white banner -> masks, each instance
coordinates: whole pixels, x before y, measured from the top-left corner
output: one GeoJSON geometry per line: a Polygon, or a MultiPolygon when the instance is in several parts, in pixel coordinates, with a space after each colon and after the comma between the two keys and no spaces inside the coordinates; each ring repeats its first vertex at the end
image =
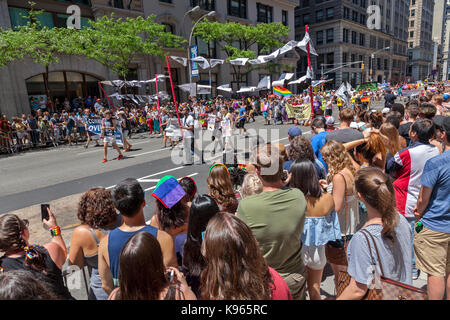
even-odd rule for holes
{"type": "Polygon", "coordinates": [[[228,119],[221,121],[222,135],[224,137],[231,137],[232,133],[230,120],[228,119]]]}
{"type": "Polygon", "coordinates": [[[232,64],[233,65],[237,65],[244,66],[247,62],[250,59],[246,58],[236,58],[238,59],[230,60],[231,65],[232,64]]]}

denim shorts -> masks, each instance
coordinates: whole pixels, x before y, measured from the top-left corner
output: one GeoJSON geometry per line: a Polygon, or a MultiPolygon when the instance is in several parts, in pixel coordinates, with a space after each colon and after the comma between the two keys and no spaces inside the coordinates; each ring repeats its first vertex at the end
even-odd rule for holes
{"type": "Polygon", "coordinates": [[[328,244],[333,247],[336,248],[344,248],[345,242],[345,237],[348,243],[351,240],[352,236],[353,235],[346,235],[348,236],[343,236],[342,239],[338,239],[334,241],[329,241],[328,244]]]}

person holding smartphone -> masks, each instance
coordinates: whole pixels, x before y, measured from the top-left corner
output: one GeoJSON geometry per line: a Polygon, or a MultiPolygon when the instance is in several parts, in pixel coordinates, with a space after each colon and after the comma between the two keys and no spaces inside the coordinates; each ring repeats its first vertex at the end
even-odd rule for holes
{"type": "Polygon", "coordinates": [[[62,268],[67,256],[67,251],[65,243],[61,235],[61,231],[53,214],[47,206],[43,206],[47,211],[48,216],[42,220],[43,224],[49,229],[51,237],[51,241],[42,246],[34,245],[30,245],[30,232],[28,228],[29,224],[28,220],[19,218],[16,214],[5,214],[0,217],[0,251],[4,253],[0,260],[0,271],[23,270],[29,270],[51,291],[60,299],[73,299],[67,287],[65,286],[62,275],[62,268]]]}

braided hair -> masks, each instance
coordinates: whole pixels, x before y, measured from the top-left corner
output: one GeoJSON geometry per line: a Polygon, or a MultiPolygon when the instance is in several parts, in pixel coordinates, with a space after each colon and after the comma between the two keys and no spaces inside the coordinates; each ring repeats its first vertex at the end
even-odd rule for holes
{"type": "Polygon", "coordinates": [[[0,251],[5,252],[13,250],[21,250],[25,251],[24,268],[29,269],[45,274],[47,273],[46,266],[46,256],[43,252],[42,247],[35,245],[29,246],[23,237],[23,233],[27,228],[27,224],[15,214],[5,214],[0,217],[0,251]]]}

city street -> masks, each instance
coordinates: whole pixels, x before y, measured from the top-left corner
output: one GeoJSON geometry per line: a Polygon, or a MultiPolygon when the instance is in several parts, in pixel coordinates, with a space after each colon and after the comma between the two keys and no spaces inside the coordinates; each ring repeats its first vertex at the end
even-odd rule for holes
{"type": "MultiPolygon", "coordinates": [[[[77,216],[77,205],[81,194],[90,188],[99,186],[110,188],[123,179],[130,177],[138,179],[146,193],[147,205],[145,209],[146,220],[150,220],[154,211],[154,198],[150,195],[160,178],[166,175],[172,175],[178,178],[186,176],[195,177],[199,194],[208,193],[206,182],[209,164],[186,166],[173,163],[170,148],[163,148],[162,138],[147,133],[135,134],[131,142],[133,147],[131,152],[127,153],[124,160],[110,160],[117,156],[116,151],[109,147],[107,163],[101,163],[104,148],[91,146],[85,150],[82,144],[71,147],[64,146],[54,149],[30,152],[14,156],[0,158],[0,172],[2,179],[0,186],[0,214],[12,212],[30,220],[32,239],[35,243],[45,243],[49,238],[46,230],[40,227],[40,203],[49,203],[63,231],[63,236],[69,248],[73,230],[79,223],[77,216]]],[[[247,129],[275,129],[278,136],[271,139],[272,143],[280,142],[289,145],[287,131],[293,125],[264,125],[264,119],[260,117],[246,125],[247,129]]],[[[325,268],[322,286],[323,298],[334,294],[334,285],[331,269],[325,268]]],[[[85,287],[71,292],[78,298],[86,299],[85,287]]],[[[234,138],[245,144],[248,152],[249,138],[239,137],[237,129],[234,138]]],[[[423,275],[414,284],[420,287],[426,285],[426,279],[423,275]]],[[[205,146],[211,143],[209,132],[205,130],[205,146]]],[[[301,127],[304,135],[310,136],[310,127],[301,127]]],[[[208,162],[218,161],[222,156],[219,155],[208,162]]],[[[378,103],[374,108],[380,109],[383,103],[378,103]]],[[[337,110],[332,114],[337,120],[337,110]]],[[[258,131],[261,135],[264,131],[258,131]]]]}

